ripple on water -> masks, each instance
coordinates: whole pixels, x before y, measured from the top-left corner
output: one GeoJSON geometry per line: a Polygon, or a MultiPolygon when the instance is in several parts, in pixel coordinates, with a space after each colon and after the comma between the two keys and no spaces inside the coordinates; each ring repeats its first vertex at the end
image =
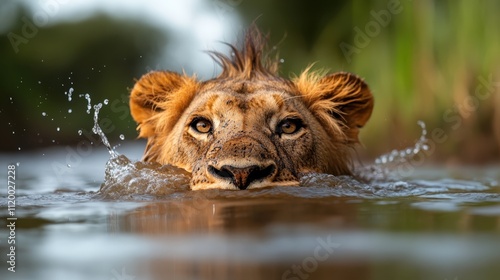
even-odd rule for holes
{"type": "Polygon", "coordinates": [[[165,196],[176,192],[189,190],[189,182],[190,180],[189,173],[179,168],[172,166],[139,161],[135,162],[130,161],[125,155],[117,155],[111,157],[106,166],[105,177],[104,183],[101,186],[100,192],[104,197],[113,199],[122,198],[132,195],[146,195],[165,196]]]}
{"type": "Polygon", "coordinates": [[[283,186],[244,191],[216,190],[189,192],[190,173],[173,166],[139,161],[133,162],[123,155],[115,154],[107,163],[104,182],[101,187],[100,194],[107,198],[120,199],[137,198],[137,196],[146,195],[160,197],[175,195],[185,197],[195,196],[214,197],[234,198],[241,197],[249,198],[256,197],[275,197],[284,198],[289,197],[310,198],[345,197],[372,199],[409,197],[418,197],[444,200],[453,199],[463,202],[470,201],[494,201],[499,199],[499,194],[486,192],[492,188],[482,182],[463,180],[448,179],[434,180],[410,180],[406,181],[396,180],[377,181],[369,182],[361,181],[351,176],[335,176],[327,174],[312,173],[304,174],[300,180],[300,186],[296,187],[283,186]]]}

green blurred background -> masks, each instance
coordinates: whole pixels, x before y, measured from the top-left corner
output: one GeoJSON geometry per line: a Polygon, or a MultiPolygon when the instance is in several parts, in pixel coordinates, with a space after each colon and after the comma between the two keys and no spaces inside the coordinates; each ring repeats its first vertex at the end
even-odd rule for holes
{"type": "MultiPolygon", "coordinates": [[[[282,76],[298,74],[312,62],[316,68],[352,72],[364,78],[375,95],[375,108],[371,119],[361,134],[362,147],[359,153],[362,158],[373,158],[388,151],[413,145],[421,134],[416,120],[423,120],[427,125],[432,150],[427,154],[428,160],[456,164],[477,164],[498,162],[500,156],[500,1],[425,1],[394,0],[360,1],[315,1],[215,0],[165,1],[156,10],[154,4],[162,1],[138,1],[151,9],[125,9],[130,1],[108,1],[105,8],[87,9],[81,13],[67,12],[75,4],[71,1],[46,0],[42,1],[0,1],[0,55],[2,64],[0,122],[3,135],[0,148],[4,153],[76,144],[80,141],[94,141],[91,135],[92,116],[86,113],[87,100],[78,96],[89,92],[93,103],[110,100],[100,116],[103,128],[113,144],[120,142],[119,134],[132,141],[136,136],[135,125],[127,111],[127,97],[135,79],[150,70],[165,68],[190,74],[197,72],[204,78],[215,76],[219,70],[202,51],[210,50],[228,51],[219,41],[234,41],[254,19],[260,28],[271,35],[270,46],[275,46],[284,62],[281,69],[282,76]],[[161,18],[161,12],[168,12],[163,19],[172,21],[164,26],[146,12],[152,10],[161,18]],[[71,87],[74,91],[71,102],[66,94],[71,87]],[[208,38],[205,42],[194,38],[208,38]]],[[[98,6],[99,1],[89,1],[90,5],[98,6]]]]}

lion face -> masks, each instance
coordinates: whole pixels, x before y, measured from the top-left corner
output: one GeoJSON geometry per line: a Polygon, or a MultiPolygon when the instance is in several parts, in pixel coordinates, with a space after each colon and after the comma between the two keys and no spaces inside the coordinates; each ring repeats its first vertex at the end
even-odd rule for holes
{"type": "Polygon", "coordinates": [[[337,175],[350,174],[349,147],[356,143],[358,130],[369,118],[373,105],[373,98],[365,83],[353,74],[343,73],[322,76],[306,71],[292,81],[279,77],[261,65],[253,35],[247,38],[246,48],[232,59],[216,54],[224,68],[223,73],[217,78],[204,82],[172,72],[152,72],[145,75],[137,82],[132,91],[130,101],[132,115],[139,124],[140,136],[149,139],[143,160],[175,165],[192,173],[191,186],[192,190],[213,188],[230,189],[249,189],[277,185],[282,186],[298,184],[300,175],[309,172],[319,172],[337,175]],[[245,61],[249,56],[257,59],[245,61]]]}

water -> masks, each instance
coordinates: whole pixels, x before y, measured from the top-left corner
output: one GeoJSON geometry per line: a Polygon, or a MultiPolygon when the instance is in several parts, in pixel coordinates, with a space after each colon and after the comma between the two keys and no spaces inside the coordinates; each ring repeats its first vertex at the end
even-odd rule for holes
{"type": "MultiPolygon", "coordinates": [[[[118,155],[110,160],[106,147],[95,148],[78,164],[72,159],[72,167],[57,171],[53,169],[54,163],[65,163],[69,152],[63,148],[43,152],[46,156],[29,154],[1,155],[2,162],[20,162],[16,168],[17,203],[16,252],[16,273],[7,272],[6,255],[6,229],[2,226],[0,249],[3,258],[0,279],[127,279],[122,275],[130,275],[140,279],[294,279],[293,268],[312,279],[329,279],[333,276],[343,279],[498,279],[500,255],[500,194],[498,167],[473,169],[418,168],[413,177],[391,182],[362,183],[350,177],[335,177],[323,174],[312,174],[303,178],[301,187],[281,187],[244,191],[213,190],[192,192],[188,187],[188,176],[178,169],[137,162],[118,155]]],[[[136,159],[141,156],[143,145],[124,144],[119,150],[136,159]]],[[[7,210],[5,195],[2,196],[1,208],[7,210]]],[[[6,172],[2,172],[1,182],[6,182],[6,172]]],[[[6,211],[2,211],[1,220],[6,221],[6,211]]]]}
{"type": "MultiPolygon", "coordinates": [[[[500,279],[500,166],[451,168],[414,166],[411,172],[400,173],[396,167],[404,162],[399,151],[385,155],[386,161],[360,167],[358,177],[311,174],[304,176],[299,187],[277,187],[243,191],[211,190],[193,192],[189,190],[189,174],[175,167],[139,162],[144,146],[125,142],[118,150],[114,150],[97,124],[92,130],[103,139],[104,147],[90,146],[84,149],[68,146],[32,153],[21,151],[17,153],[0,155],[1,162],[6,163],[0,177],[6,190],[8,163],[12,163],[16,176],[15,273],[8,271],[7,255],[11,251],[7,242],[10,232],[6,226],[1,227],[0,253],[2,257],[0,279],[299,279],[500,279]]],[[[8,224],[7,192],[3,191],[0,206],[1,220],[8,224]]],[[[95,123],[103,104],[93,105],[95,123]]],[[[422,137],[418,142],[422,150],[426,142],[422,137]]],[[[409,157],[415,155],[412,147],[408,152],[409,157]]]]}

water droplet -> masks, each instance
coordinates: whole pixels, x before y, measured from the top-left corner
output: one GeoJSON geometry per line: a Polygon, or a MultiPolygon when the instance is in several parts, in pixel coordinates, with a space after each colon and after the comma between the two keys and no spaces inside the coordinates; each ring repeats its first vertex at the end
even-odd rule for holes
{"type": "Polygon", "coordinates": [[[68,109],[68,113],[72,113],[72,109],[68,109]]]}
{"type": "Polygon", "coordinates": [[[58,127],[55,129],[58,131],[60,131],[60,128],[58,127]]]}
{"type": "Polygon", "coordinates": [[[106,105],[108,105],[109,101],[110,100],[106,99],[102,102],[106,105]]]}
{"type": "Polygon", "coordinates": [[[21,150],[21,147],[18,147],[18,150],[21,150]]]}
{"type": "Polygon", "coordinates": [[[38,84],[41,84],[41,81],[38,81],[38,84]]]}
{"type": "Polygon", "coordinates": [[[83,132],[81,131],[83,130],[78,130],[78,134],[81,136],[83,132]]]}
{"type": "Polygon", "coordinates": [[[12,131],[12,134],[15,134],[15,131],[12,131]]]}
{"type": "Polygon", "coordinates": [[[121,140],[125,140],[125,136],[122,134],[120,134],[119,137],[121,140]]]}
{"type": "Polygon", "coordinates": [[[87,114],[90,114],[90,112],[92,108],[91,103],[91,99],[89,94],[88,93],[84,95],[84,98],[88,101],[87,108],[87,114]]]}
{"type": "Polygon", "coordinates": [[[279,61],[280,63],[284,63],[285,61],[282,57],[279,61]]]}
{"type": "Polygon", "coordinates": [[[16,166],[20,166],[20,162],[18,162],[17,161],[16,166]]]}
{"type": "Polygon", "coordinates": [[[71,87],[68,92],[68,101],[71,101],[72,99],[72,95],[74,91],[75,90],[71,87]]]}
{"type": "Polygon", "coordinates": [[[47,113],[46,112],[42,112],[42,116],[45,116],[43,117],[47,116],[47,113]]]}
{"type": "Polygon", "coordinates": [[[66,167],[71,168],[71,165],[69,164],[66,165],[68,166],[66,167]]]}

